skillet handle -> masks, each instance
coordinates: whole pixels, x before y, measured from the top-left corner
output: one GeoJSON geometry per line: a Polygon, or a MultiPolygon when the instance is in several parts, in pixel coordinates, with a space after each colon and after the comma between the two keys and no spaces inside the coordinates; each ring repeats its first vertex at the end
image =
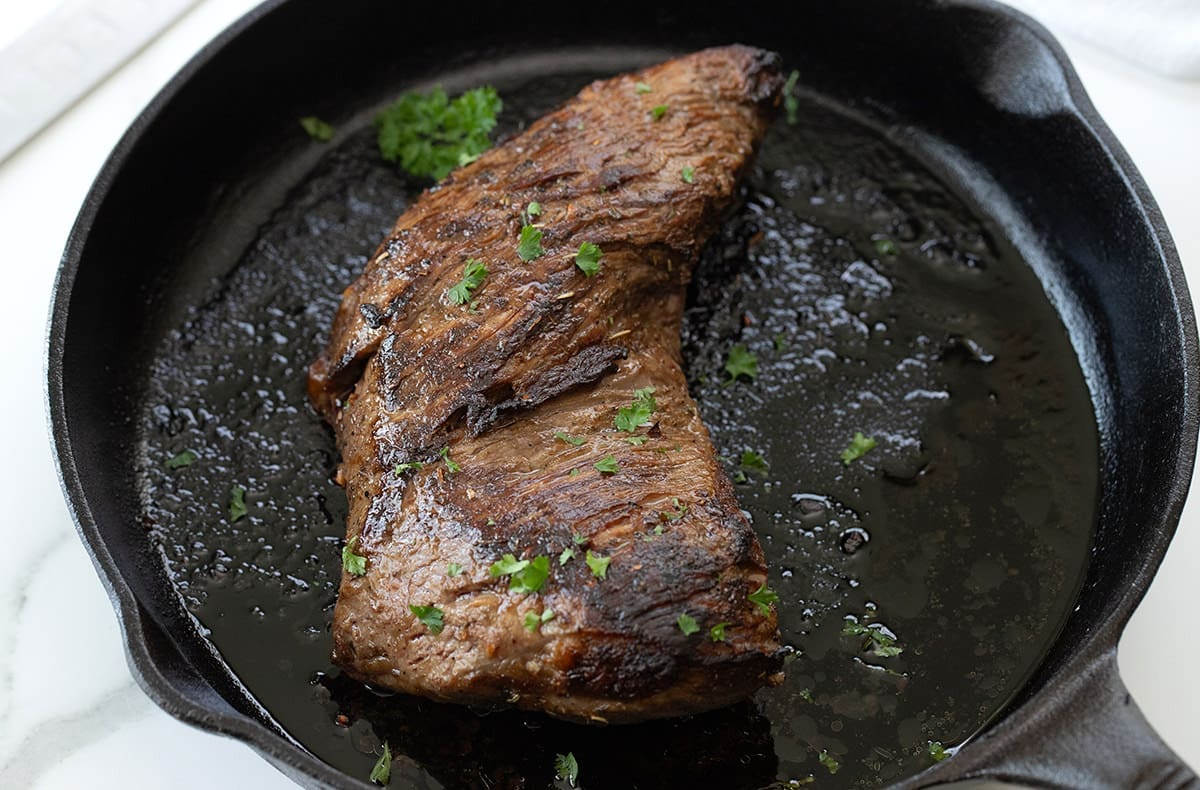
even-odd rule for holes
{"type": "Polygon", "coordinates": [[[1069,681],[1042,691],[1040,709],[1019,718],[1012,726],[1000,726],[993,735],[981,737],[971,748],[947,762],[947,767],[966,758],[970,763],[957,765],[952,773],[964,779],[984,779],[1035,787],[1066,788],[1153,788],[1160,790],[1194,790],[1200,787],[1196,774],[1161,739],[1136,706],[1118,674],[1115,647],[1086,662],[1080,671],[1069,674],[1069,681]]]}

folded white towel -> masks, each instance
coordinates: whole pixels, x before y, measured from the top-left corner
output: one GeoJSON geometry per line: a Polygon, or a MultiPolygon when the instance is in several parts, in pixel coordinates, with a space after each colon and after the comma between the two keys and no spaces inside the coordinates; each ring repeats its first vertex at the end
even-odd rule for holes
{"type": "Polygon", "coordinates": [[[1200,0],[1004,0],[1010,5],[1036,18],[1057,34],[1067,34],[1089,42],[1137,64],[1170,77],[1186,79],[1200,79],[1200,0]]]}

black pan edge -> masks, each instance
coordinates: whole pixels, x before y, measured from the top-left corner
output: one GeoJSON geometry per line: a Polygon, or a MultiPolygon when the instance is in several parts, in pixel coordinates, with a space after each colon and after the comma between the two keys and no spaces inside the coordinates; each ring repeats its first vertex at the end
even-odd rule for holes
{"type": "MultiPolygon", "coordinates": [[[[285,4],[287,0],[268,0],[237,21],[197,53],[162,89],[133,122],[106,161],[89,192],[68,238],[54,288],[49,318],[46,392],[52,440],[61,483],[78,530],[117,611],[131,669],[138,683],[159,706],[180,720],[248,742],[288,775],[306,785],[371,786],[333,770],[261,722],[230,707],[198,703],[195,686],[199,679],[140,605],[104,542],[85,496],[72,444],[65,403],[63,357],[69,302],[85,243],[114,179],[143,134],[187,82],[229,44],[285,4]]],[[[1200,422],[1200,402],[1195,395],[1200,363],[1196,323],[1180,260],[1160,211],[1133,162],[1095,109],[1061,46],[1045,28],[1027,16],[991,0],[939,0],[931,4],[931,11],[965,9],[994,16],[999,24],[1020,27],[1034,35],[1051,53],[1065,79],[1075,115],[1096,141],[1126,185],[1154,239],[1173,297],[1174,330],[1182,341],[1185,398],[1178,442],[1162,461],[1170,470],[1170,490],[1164,514],[1137,552],[1140,562],[1128,575],[1126,593],[1110,611],[1100,614],[1100,626],[1081,636],[1073,651],[1072,667],[1083,667],[1113,652],[1124,625],[1144,595],[1176,530],[1191,479],[1200,422]]],[[[1030,702],[1049,691],[1023,694],[993,726],[987,737],[971,747],[979,760],[988,760],[990,736],[1016,728],[1032,715],[1030,702]]],[[[956,759],[937,766],[919,776],[919,785],[962,777],[967,766],[956,759]]],[[[1062,673],[1062,668],[1038,671],[1030,687],[1040,687],[1039,676],[1062,673]]]]}

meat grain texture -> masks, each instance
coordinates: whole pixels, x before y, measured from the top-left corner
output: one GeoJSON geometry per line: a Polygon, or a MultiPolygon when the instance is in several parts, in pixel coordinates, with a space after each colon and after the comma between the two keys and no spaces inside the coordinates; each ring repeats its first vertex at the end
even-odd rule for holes
{"type": "Polygon", "coordinates": [[[687,282],[702,247],[733,200],[736,184],[778,103],[781,82],[776,55],[745,46],[710,49],[587,86],[578,96],[423,194],[402,216],[357,281],[345,291],[328,346],[310,369],[310,395],[337,434],[349,507],[347,538],[366,559],[365,575],[344,573],[334,616],[334,661],[353,677],[381,687],[440,700],[486,706],[512,705],[574,720],[617,723],[694,713],[728,704],[779,678],[780,650],[776,616],[747,598],[767,580],[764,554],[716,456],[681,369],[680,332],[687,282]],[[550,558],[549,577],[538,592],[515,592],[489,569],[506,553],[521,559],[550,558]],[[636,434],[615,428],[617,410],[650,386],[657,408],[636,434]],[[517,255],[523,208],[536,200],[544,254],[526,262],[517,255]],[[469,258],[484,262],[489,273],[467,307],[447,298],[469,258]],[[601,247],[600,271],[589,278],[574,263],[583,241],[601,247]],[[410,611],[410,605],[440,608],[445,628],[437,634],[410,611]],[[585,561],[588,552],[610,560],[602,577],[585,561]],[[619,471],[603,473],[593,466],[610,455],[619,471]],[[699,632],[685,634],[679,616],[694,618],[699,632]],[[713,640],[709,629],[724,623],[724,641],[713,640]],[[557,433],[585,440],[579,445],[555,437],[557,433]]]}

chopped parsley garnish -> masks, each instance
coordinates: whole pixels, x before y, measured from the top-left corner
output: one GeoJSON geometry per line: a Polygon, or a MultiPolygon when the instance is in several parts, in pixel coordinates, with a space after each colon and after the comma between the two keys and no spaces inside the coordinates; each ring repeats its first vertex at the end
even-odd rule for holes
{"type": "Polygon", "coordinates": [[[387,785],[390,780],[392,756],[388,745],[385,741],[383,745],[383,752],[375,764],[369,776],[369,781],[382,785],[387,785]]]}
{"type": "Polygon", "coordinates": [[[940,762],[951,756],[940,741],[930,741],[927,748],[929,755],[935,763],[940,762]]]}
{"type": "Polygon", "coordinates": [[[461,564],[452,562],[447,565],[446,575],[450,577],[456,577],[462,574],[463,568],[461,564]]]}
{"type": "Polygon", "coordinates": [[[231,523],[236,522],[247,515],[247,510],[245,502],[245,488],[236,485],[232,487],[229,502],[229,519],[231,523]]]}
{"type": "Polygon", "coordinates": [[[504,554],[502,558],[491,565],[488,571],[492,577],[496,577],[513,574],[529,566],[530,560],[517,560],[513,554],[504,554]]]}
{"type": "Polygon", "coordinates": [[[568,474],[569,477],[576,477],[580,474],[580,470],[577,468],[572,468],[568,474]]]}
{"type": "Polygon", "coordinates": [[[700,628],[695,619],[683,612],[677,619],[677,625],[686,637],[698,632],[700,628]]]}
{"type": "Polygon", "coordinates": [[[673,511],[663,511],[660,515],[669,521],[674,522],[679,520],[688,512],[688,506],[681,504],[677,496],[672,498],[673,511]]]}
{"type": "Polygon", "coordinates": [[[758,377],[758,361],[756,355],[748,351],[745,345],[737,344],[730,349],[724,369],[730,375],[727,384],[734,383],[741,375],[753,380],[758,377]]]}
{"type": "Polygon", "coordinates": [[[651,114],[654,121],[658,121],[662,119],[668,111],[669,109],[668,105],[662,104],[652,107],[651,114]]]}
{"type": "Polygon", "coordinates": [[[595,577],[602,579],[606,579],[607,570],[611,562],[612,557],[602,556],[594,553],[588,549],[584,560],[595,577]]]}
{"type": "Polygon", "coordinates": [[[777,593],[769,588],[764,581],[760,587],[748,596],[748,600],[757,605],[764,616],[770,615],[771,611],[770,607],[779,600],[777,593]]]}
{"type": "Polygon", "coordinates": [[[461,471],[461,466],[449,457],[449,447],[445,446],[439,453],[446,465],[448,471],[452,473],[456,473],[461,471]]]}
{"type": "Polygon", "coordinates": [[[524,627],[531,632],[537,631],[541,625],[554,619],[555,615],[553,611],[549,609],[545,609],[540,615],[534,612],[527,612],[524,618],[524,627]]]}
{"type": "Polygon", "coordinates": [[[721,622],[711,628],[709,634],[711,641],[716,642],[722,642],[726,640],[726,636],[725,631],[730,624],[726,622],[721,622]]]}
{"type": "Polygon", "coordinates": [[[555,431],[553,435],[555,439],[560,440],[570,445],[577,447],[583,445],[586,441],[584,438],[572,436],[560,431],[555,431]]]}
{"type": "Polygon", "coordinates": [[[786,333],[780,332],[773,337],[773,343],[776,352],[782,352],[786,347],[786,333]]]}
{"type": "Polygon", "coordinates": [[[629,444],[635,446],[640,446],[646,443],[649,439],[649,437],[643,436],[631,436],[624,438],[624,441],[629,444]]]}
{"type": "Polygon", "coordinates": [[[653,88],[648,84],[644,82],[640,82],[635,83],[635,90],[638,95],[643,95],[652,92],[653,88]]]}
{"type": "Polygon", "coordinates": [[[841,452],[840,456],[844,465],[848,465],[854,461],[862,457],[868,452],[877,446],[877,442],[874,438],[866,437],[860,432],[856,432],[852,438],[849,446],[841,452]]]}
{"type": "Polygon", "coordinates": [[[684,183],[690,184],[694,184],[694,168],[690,166],[684,166],[681,171],[681,178],[684,183]]]}
{"type": "Polygon", "coordinates": [[[806,687],[799,692],[799,696],[803,699],[810,703],[814,702],[811,690],[806,687]]]}
{"type": "Polygon", "coordinates": [[[535,201],[530,201],[525,210],[526,217],[536,217],[540,215],[542,211],[542,208],[539,202],[535,201]]]}
{"type": "Polygon", "coordinates": [[[556,777],[567,781],[571,787],[575,787],[577,782],[579,771],[579,767],[573,753],[569,752],[565,755],[556,753],[554,767],[556,777]]]}
{"type": "Polygon", "coordinates": [[[885,238],[874,239],[874,247],[879,255],[893,256],[898,254],[898,250],[896,245],[892,240],[885,238]]]}
{"type": "Polygon", "coordinates": [[[865,624],[853,621],[846,621],[841,633],[842,636],[861,636],[865,638],[860,649],[868,651],[878,657],[887,658],[896,656],[903,652],[903,648],[896,644],[896,638],[887,632],[882,624],[877,623],[865,624]]]}
{"type": "Polygon", "coordinates": [[[451,302],[458,305],[467,304],[471,299],[472,292],[482,285],[489,272],[484,263],[474,259],[468,259],[464,267],[462,279],[448,290],[447,294],[451,302]]]}
{"type": "Polygon", "coordinates": [[[560,554],[558,560],[560,566],[564,565],[569,561],[575,557],[575,551],[571,548],[567,546],[560,554]]]}
{"type": "Polygon", "coordinates": [[[545,254],[541,243],[543,236],[541,229],[529,224],[524,224],[521,229],[518,247],[518,255],[523,261],[530,262],[545,254]]]}
{"type": "Polygon", "coordinates": [[[575,257],[575,264],[586,277],[591,277],[597,274],[600,269],[600,259],[603,253],[598,245],[590,242],[582,242],[575,257]]]}
{"type": "Polygon", "coordinates": [[[614,475],[622,469],[618,466],[616,456],[606,455],[591,466],[602,475],[614,475]]]}
{"type": "Polygon", "coordinates": [[[366,557],[354,552],[360,540],[360,536],[353,536],[344,546],[342,552],[342,564],[346,572],[356,576],[361,576],[366,574],[366,557]]]}
{"type": "Polygon", "coordinates": [[[549,556],[538,556],[531,560],[517,560],[513,554],[504,554],[501,560],[497,561],[488,569],[491,577],[510,576],[509,590],[518,593],[526,593],[537,592],[543,587],[549,575],[549,556]]]}
{"type": "Polygon", "coordinates": [[[194,452],[190,450],[186,450],[170,458],[165,462],[165,466],[169,469],[176,469],[186,467],[192,464],[199,456],[194,452]]]}
{"type": "Polygon", "coordinates": [[[634,391],[634,397],[630,406],[619,408],[614,423],[618,430],[633,433],[641,426],[649,422],[650,415],[658,408],[654,396],[655,388],[651,386],[634,391]]]}
{"type": "Polygon", "coordinates": [[[418,471],[422,469],[424,464],[420,462],[404,462],[396,465],[394,472],[398,475],[410,471],[418,471]]]}
{"type": "Polygon", "coordinates": [[[799,102],[793,92],[800,76],[798,71],[793,70],[786,81],[782,91],[783,95],[787,121],[788,125],[794,125],[797,121],[799,102]]]}
{"type": "Polygon", "coordinates": [[[443,620],[443,611],[434,606],[409,605],[409,609],[418,619],[432,634],[436,635],[441,633],[444,627],[443,620]]]}
{"type": "Polygon", "coordinates": [[[573,540],[575,544],[581,546],[587,543],[590,539],[577,532],[573,534],[573,540]]]}
{"type": "Polygon", "coordinates": [[[769,471],[769,465],[763,457],[755,451],[747,450],[742,453],[739,465],[741,469],[751,472],[766,475],[769,471]]]}
{"type": "Polygon", "coordinates": [[[314,139],[321,142],[326,142],[330,140],[334,133],[333,127],[326,122],[315,116],[308,116],[299,119],[299,122],[303,129],[314,139]]]}
{"type": "Polygon", "coordinates": [[[398,163],[405,170],[414,175],[440,180],[454,168],[471,162],[492,145],[488,135],[496,125],[496,116],[502,108],[502,102],[493,87],[485,86],[465,92],[451,101],[441,88],[435,88],[428,94],[406,93],[376,117],[379,150],[385,160],[398,163]]]}
{"type": "Polygon", "coordinates": [[[818,756],[818,762],[828,770],[831,775],[837,773],[840,768],[840,762],[825,750],[821,750],[818,756]]]}

